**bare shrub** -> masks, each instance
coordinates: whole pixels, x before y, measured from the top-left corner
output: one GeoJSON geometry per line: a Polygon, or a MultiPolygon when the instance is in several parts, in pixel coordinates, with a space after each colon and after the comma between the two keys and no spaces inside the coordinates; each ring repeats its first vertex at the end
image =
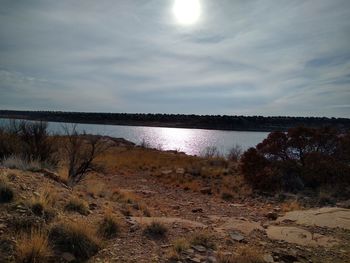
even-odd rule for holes
{"type": "Polygon", "coordinates": [[[140,144],[140,147],[146,149],[150,149],[151,148],[151,144],[147,141],[145,140],[147,139],[143,138],[140,144]]]}
{"type": "Polygon", "coordinates": [[[218,147],[212,146],[208,146],[210,147],[206,147],[202,153],[201,156],[205,158],[214,158],[221,157],[221,156],[217,148],[218,147]]]}
{"type": "Polygon", "coordinates": [[[48,129],[48,124],[45,122],[12,121],[11,121],[9,125],[4,128],[0,128],[0,160],[2,160],[15,156],[28,163],[35,162],[42,163],[51,168],[56,166],[58,162],[57,149],[55,138],[49,135],[48,129]]]}
{"type": "Polygon", "coordinates": [[[54,138],[49,136],[48,128],[48,124],[45,122],[31,122],[21,121],[19,124],[17,133],[20,139],[22,146],[21,153],[24,159],[29,160],[37,160],[40,162],[45,162],[49,163],[53,165],[57,164],[57,155],[56,157],[57,148],[55,144],[54,138]]]}
{"type": "Polygon", "coordinates": [[[18,137],[14,134],[9,132],[8,129],[1,127],[0,128],[0,160],[1,160],[19,152],[19,142],[18,137]]]}
{"type": "Polygon", "coordinates": [[[84,133],[80,135],[77,130],[77,126],[74,125],[70,127],[66,126],[64,127],[67,139],[67,141],[64,147],[65,156],[66,156],[68,167],[68,185],[72,187],[78,183],[83,180],[87,173],[91,171],[95,171],[99,168],[94,162],[97,157],[108,149],[109,145],[104,142],[103,141],[101,136],[88,135],[84,133]]]}
{"type": "Polygon", "coordinates": [[[240,160],[241,157],[243,153],[243,150],[241,146],[237,144],[235,144],[230,150],[227,156],[227,158],[229,161],[233,161],[235,162],[239,160],[240,160]]]}

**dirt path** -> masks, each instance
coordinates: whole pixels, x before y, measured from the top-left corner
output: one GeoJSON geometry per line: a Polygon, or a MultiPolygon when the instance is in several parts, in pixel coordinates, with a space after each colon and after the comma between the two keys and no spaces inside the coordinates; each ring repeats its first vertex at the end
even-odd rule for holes
{"type": "MultiPolygon", "coordinates": [[[[234,254],[235,249],[243,244],[256,247],[263,252],[266,262],[348,262],[350,247],[350,236],[348,231],[332,228],[322,228],[315,226],[300,225],[290,220],[286,222],[269,220],[265,215],[270,211],[279,210],[278,205],[272,202],[257,202],[249,199],[236,203],[227,202],[213,196],[185,190],[179,187],[171,187],[159,182],[156,177],[141,173],[132,175],[108,175],[108,185],[117,186],[122,189],[137,194],[147,206],[151,213],[151,218],[134,217],[128,220],[130,227],[129,232],[125,233],[115,240],[89,262],[167,262],[166,258],[173,239],[179,237],[185,237],[203,228],[212,233],[217,244],[216,250],[234,254]],[[168,232],[166,239],[152,240],[144,236],[142,232],[143,226],[155,220],[167,224],[168,232]],[[277,226],[286,227],[282,232],[292,228],[295,233],[305,233],[305,240],[302,235],[296,234],[295,238],[290,239],[277,234],[278,230],[277,226]],[[313,239],[314,235],[319,237],[320,243],[313,239]],[[333,240],[331,246],[325,240],[333,240]],[[276,235],[268,236],[269,231],[276,235]],[[105,261],[106,257],[110,261],[105,261]]],[[[209,262],[208,258],[202,257],[202,262],[209,262]]],[[[193,262],[191,256],[185,262],[193,262]]]]}

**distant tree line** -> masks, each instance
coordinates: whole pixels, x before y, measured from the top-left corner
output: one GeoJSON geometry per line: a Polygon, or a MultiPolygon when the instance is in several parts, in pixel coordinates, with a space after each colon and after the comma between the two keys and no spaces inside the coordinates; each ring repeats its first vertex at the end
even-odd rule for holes
{"type": "Polygon", "coordinates": [[[272,117],[254,116],[239,116],[217,115],[196,115],[192,114],[188,115],[180,114],[141,114],[119,113],[97,113],[75,112],[47,111],[18,111],[0,110],[0,118],[14,118],[34,120],[47,121],[78,123],[105,124],[120,125],[147,126],[173,127],[190,128],[229,130],[262,131],[287,131],[289,128],[301,126],[315,128],[330,126],[342,130],[350,129],[350,119],[344,118],[308,117],[296,117],[276,116],[272,117]]]}

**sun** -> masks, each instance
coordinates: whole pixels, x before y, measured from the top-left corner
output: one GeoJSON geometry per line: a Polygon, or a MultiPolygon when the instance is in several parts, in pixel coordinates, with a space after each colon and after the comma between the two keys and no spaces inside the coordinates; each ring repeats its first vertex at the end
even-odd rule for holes
{"type": "Polygon", "coordinates": [[[199,19],[201,14],[201,7],[200,0],[174,0],[173,11],[173,13],[177,22],[178,23],[182,25],[192,25],[196,23],[199,19]]]}

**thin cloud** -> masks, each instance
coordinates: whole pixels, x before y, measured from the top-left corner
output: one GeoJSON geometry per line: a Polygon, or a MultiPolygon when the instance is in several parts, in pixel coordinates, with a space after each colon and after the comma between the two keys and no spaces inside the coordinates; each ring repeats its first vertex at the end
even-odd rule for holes
{"type": "Polygon", "coordinates": [[[330,116],[350,117],[350,109],[346,106],[350,100],[349,84],[350,54],[350,19],[350,2],[346,0],[288,1],[257,0],[253,1],[223,1],[203,0],[203,13],[199,24],[188,28],[177,26],[171,14],[172,0],[160,0],[142,1],[138,0],[100,1],[30,1],[12,1],[0,0],[1,7],[0,14],[0,98],[1,108],[10,108],[60,110],[136,112],[169,112],[177,113],[330,116]]]}

